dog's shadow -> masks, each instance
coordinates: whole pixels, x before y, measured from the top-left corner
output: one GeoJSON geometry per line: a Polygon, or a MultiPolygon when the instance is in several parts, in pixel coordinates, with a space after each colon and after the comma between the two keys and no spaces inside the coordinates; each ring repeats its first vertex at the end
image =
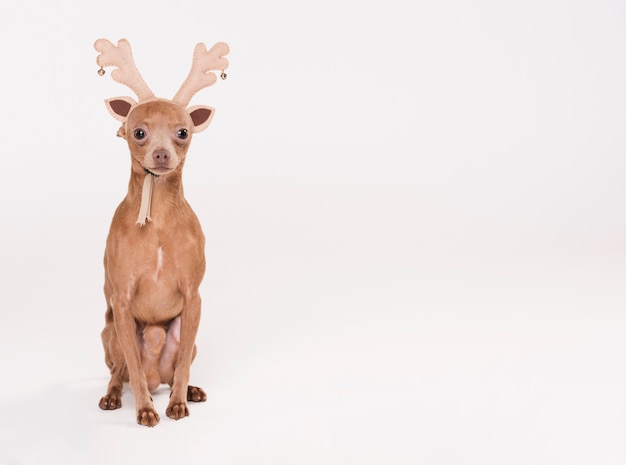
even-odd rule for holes
{"type": "Polygon", "coordinates": [[[170,390],[168,386],[162,386],[152,394],[155,406],[161,417],[161,423],[154,428],[149,428],[138,425],[135,419],[135,401],[130,387],[125,384],[122,399],[122,408],[111,411],[101,410],[98,406],[99,399],[105,393],[108,377],[81,379],[53,386],[38,392],[10,399],[0,399],[0,465],[21,465],[47,463],[107,463],[103,459],[115,449],[128,447],[136,450],[142,447],[154,447],[163,434],[170,434],[174,425],[181,432],[186,429],[184,425],[186,420],[176,422],[166,417],[165,410],[168,403],[170,390]]]}

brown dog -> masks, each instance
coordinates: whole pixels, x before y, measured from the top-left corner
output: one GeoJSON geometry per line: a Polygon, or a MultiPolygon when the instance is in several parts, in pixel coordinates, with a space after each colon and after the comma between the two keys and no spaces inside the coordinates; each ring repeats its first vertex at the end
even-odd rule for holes
{"type": "Polygon", "coordinates": [[[134,65],[128,42],[123,39],[116,46],[102,38],[95,43],[99,66],[117,66],[113,78],[126,84],[138,94],[139,103],[125,96],[106,101],[110,113],[123,123],[117,135],[126,139],[131,155],[131,173],[127,195],[115,212],[107,240],[104,261],[105,272],[106,324],[102,334],[106,363],[112,375],[106,394],[99,402],[100,409],[110,410],[120,408],[123,383],[129,381],[136,400],[137,423],[152,427],[160,421],[150,395],[162,382],[171,385],[170,401],[165,413],[174,420],[189,415],[187,401],[206,401],[206,393],[200,388],[189,385],[190,366],[196,354],[195,340],[201,314],[201,302],[198,290],[205,271],[204,238],[198,219],[183,196],[182,170],[193,133],[206,129],[213,115],[213,109],[205,106],[185,107],[197,89],[215,83],[215,77],[209,70],[224,70],[228,65],[223,56],[229,51],[225,44],[216,44],[209,52],[201,43],[196,46],[191,73],[173,100],[157,99],[145,85],[134,65]]]}

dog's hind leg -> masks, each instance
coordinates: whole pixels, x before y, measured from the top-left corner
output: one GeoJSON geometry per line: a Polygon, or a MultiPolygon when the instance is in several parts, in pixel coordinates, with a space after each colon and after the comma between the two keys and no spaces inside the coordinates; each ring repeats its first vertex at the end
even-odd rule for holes
{"type": "Polygon", "coordinates": [[[161,383],[161,378],[159,366],[161,355],[166,339],[166,334],[165,329],[161,326],[149,325],[144,327],[139,337],[140,341],[142,363],[148,386],[148,388],[151,392],[158,388],[161,383]]]}
{"type": "Polygon", "coordinates": [[[180,343],[180,317],[177,317],[170,322],[166,333],[165,342],[159,363],[159,370],[161,381],[168,384],[171,386],[173,382],[174,371],[180,343]]]}
{"type": "Polygon", "coordinates": [[[202,388],[195,386],[188,385],[187,396],[187,401],[200,402],[204,402],[207,400],[207,396],[205,392],[202,388]]]}
{"type": "MultiPolygon", "coordinates": [[[[187,392],[187,400],[194,402],[203,402],[207,400],[207,396],[204,390],[200,387],[188,385],[187,392]]],[[[194,360],[197,352],[197,348],[195,343],[193,349],[192,361],[194,360]]]]}
{"type": "MultiPolygon", "coordinates": [[[[160,372],[162,382],[167,383],[172,387],[174,376],[174,372],[180,344],[180,330],[181,318],[177,316],[170,324],[167,331],[165,346],[162,353],[160,363],[160,372]]],[[[199,387],[188,385],[187,390],[187,401],[202,402],[206,401],[207,396],[203,389],[199,387]]],[[[197,350],[194,343],[192,361],[195,358],[197,350]]]]}

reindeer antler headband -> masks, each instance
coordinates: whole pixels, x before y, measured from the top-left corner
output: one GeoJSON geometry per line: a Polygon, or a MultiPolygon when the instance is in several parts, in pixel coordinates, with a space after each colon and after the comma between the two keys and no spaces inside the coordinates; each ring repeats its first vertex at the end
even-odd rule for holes
{"type": "MultiPolygon", "coordinates": [[[[213,85],[216,81],[216,75],[211,71],[221,71],[221,78],[225,80],[227,76],[224,71],[228,68],[228,61],[225,57],[229,52],[229,46],[223,42],[217,42],[209,51],[203,43],[198,43],[194,50],[191,71],[172,101],[182,106],[186,107],[195,93],[204,88],[213,85]]],[[[111,66],[118,67],[112,73],[112,78],[116,81],[125,85],[135,92],[140,102],[155,98],[153,93],[144,81],[134,63],[129,42],[125,39],[120,39],[117,46],[105,39],[98,39],[93,46],[100,53],[95,60],[100,67],[98,74],[102,77],[105,73],[104,67],[111,66]]]]}

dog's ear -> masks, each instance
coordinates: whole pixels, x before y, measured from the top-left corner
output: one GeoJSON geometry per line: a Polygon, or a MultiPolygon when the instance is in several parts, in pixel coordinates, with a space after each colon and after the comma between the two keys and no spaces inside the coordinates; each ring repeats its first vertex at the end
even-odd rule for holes
{"type": "Polygon", "coordinates": [[[193,132],[196,133],[203,131],[210,123],[213,117],[215,110],[210,107],[202,105],[198,105],[189,108],[188,112],[194,124],[193,132]]]}
{"type": "Polygon", "coordinates": [[[113,117],[119,121],[125,122],[127,117],[130,112],[131,108],[138,103],[129,97],[114,97],[116,98],[107,99],[105,103],[108,110],[113,117]]]}

